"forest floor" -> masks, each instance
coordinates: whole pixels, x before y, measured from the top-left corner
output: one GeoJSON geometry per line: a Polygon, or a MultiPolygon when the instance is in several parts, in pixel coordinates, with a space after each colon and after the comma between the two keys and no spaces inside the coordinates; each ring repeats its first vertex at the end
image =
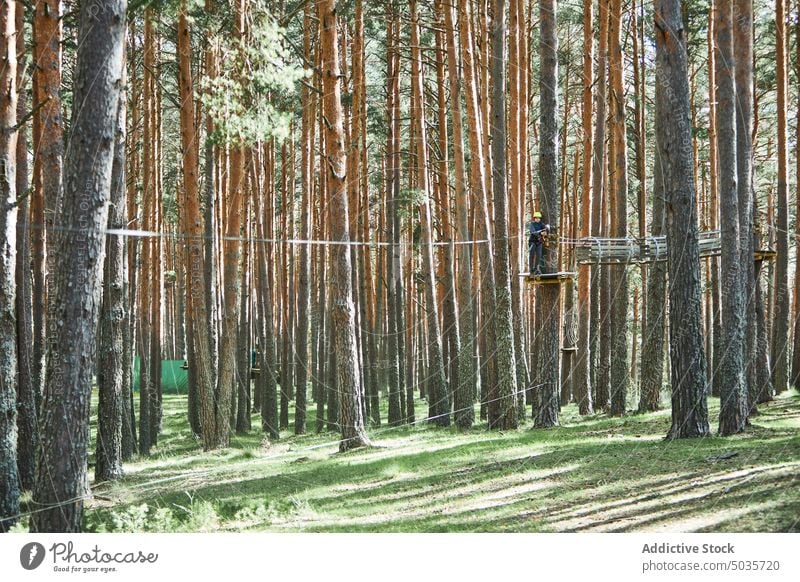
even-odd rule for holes
{"type": "MultiPolygon", "coordinates": [[[[150,458],[128,462],[123,481],[95,486],[86,511],[86,531],[224,531],[407,532],[480,531],[509,532],[653,531],[664,532],[800,532],[800,396],[793,390],[763,407],[743,435],[666,442],[670,411],[613,418],[600,414],[580,418],[574,405],[564,408],[560,428],[545,430],[532,429],[530,421],[518,431],[488,432],[484,423],[467,432],[424,426],[370,429],[376,447],[339,454],[335,433],[295,437],[285,430],[279,443],[263,442],[257,415],[250,435],[234,435],[230,449],[205,453],[187,428],[185,396],[164,396],[164,430],[150,458]]],[[[717,424],[719,400],[709,399],[713,429],[717,424]]],[[[419,401],[416,418],[424,417],[426,403],[419,401]]],[[[313,430],[315,419],[312,412],[307,423],[313,430]]]]}

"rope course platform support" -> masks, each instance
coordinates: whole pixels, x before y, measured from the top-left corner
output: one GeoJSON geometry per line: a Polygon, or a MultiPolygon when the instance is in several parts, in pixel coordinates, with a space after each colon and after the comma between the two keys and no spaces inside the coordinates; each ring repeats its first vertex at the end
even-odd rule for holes
{"type": "Polygon", "coordinates": [[[576,279],[578,273],[563,271],[565,272],[544,273],[540,274],[525,272],[520,274],[519,276],[526,279],[529,284],[539,285],[544,284],[565,284],[576,279]]]}
{"type": "MultiPolygon", "coordinates": [[[[592,237],[563,242],[562,244],[574,246],[577,264],[635,264],[667,261],[667,236],[651,236],[642,238],[604,238],[592,237]]],[[[700,258],[721,256],[721,238],[719,230],[700,232],[698,239],[698,243],[700,258]]],[[[777,255],[775,250],[767,248],[754,251],[754,261],[774,260],[777,255]]]]}

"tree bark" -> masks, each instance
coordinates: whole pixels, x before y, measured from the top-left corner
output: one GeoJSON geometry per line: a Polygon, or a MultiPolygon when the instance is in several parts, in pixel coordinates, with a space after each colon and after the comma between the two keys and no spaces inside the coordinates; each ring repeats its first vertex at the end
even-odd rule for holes
{"type": "MultiPolygon", "coordinates": [[[[592,231],[592,217],[591,213],[593,169],[593,137],[592,116],[594,44],[593,31],[594,12],[592,0],[583,0],[583,68],[582,91],[582,153],[583,157],[582,168],[581,222],[580,231],[581,238],[589,237],[592,231]]],[[[580,265],[578,275],[578,351],[576,355],[575,373],[573,386],[580,415],[586,415],[593,411],[590,358],[591,320],[591,306],[590,287],[592,268],[588,265],[580,265]]]]}
{"type": "Polygon", "coordinates": [[[446,82],[445,63],[445,24],[442,20],[441,0],[436,0],[435,8],[437,22],[436,41],[437,115],[438,126],[437,137],[439,151],[436,171],[437,209],[436,221],[439,225],[440,239],[442,243],[439,247],[439,278],[442,282],[438,288],[440,295],[437,301],[442,303],[442,312],[441,323],[443,347],[446,347],[444,358],[447,375],[447,400],[446,404],[448,416],[452,408],[454,388],[460,384],[457,358],[460,351],[460,329],[457,315],[456,288],[454,265],[455,248],[451,220],[451,209],[449,185],[449,160],[446,82]]]}
{"type": "Polygon", "coordinates": [[[709,434],[706,394],[706,365],[702,336],[700,276],[697,221],[691,143],[690,112],[686,40],[679,2],[675,0],[655,0],[656,38],[656,92],[657,140],[665,190],[667,239],[681,243],[667,245],[671,284],[669,290],[672,393],[672,423],[668,437],[673,438],[705,436],[709,434]]]}
{"type": "MultiPolygon", "coordinates": [[[[223,219],[225,239],[223,243],[224,261],[223,288],[222,331],[219,350],[219,371],[216,398],[217,403],[216,436],[216,447],[224,448],[230,445],[230,417],[236,391],[236,360],[238,337],[237,329],[241,298],[240,272],[241,252],[241,243],[240,239],[246,170],[244,163],[244,145],[238,136],[234,136],[230,151],[229,188],[226,198],[226,206],[223,219]]],[[[243,41],[245,34],[245,12],[246,0],[237,0],[234,7],[233,33],[238,40],[243,41]]]]}
{"type": "Polygon", "coordinates": [[[178,38],[179,68],[179,86],[181,98],[180,114],[183,182],[185,193],[185,208],[183,214],[183,227],[188,236],[186,258],[187,302],[190,308],[192,333],[190,339],[193,356],[193,374],[196,384],[194,391],[199,405],[199,422],[205,451],[213,448],[215,431],[214,400],[214,383],[209,338],[210,334],[206,287],[204,229],[198,182],[199,162],[193,92],[193,82],[191,74],[191,55],[190,32],[184,0],[179,17],[178,38]]]}
{"type": "MultiPolygon", "coordinates": [[[[599,35],[595,78],[596,88],[594,96],[596,114],[593,141],[592,172],[591,224],[590,235],[596,237],[601,235],[603,219],[603,203],[606,181],[606,151],[607,95],[606,78],[608,43],[608,0],[598,0],[599,35]]],[[[600,265],[591,267],[591,288],[589,356],[592,394],[596,395],[598,391],[605,391],[606,386],[601,390],[599,382],[601,376],[600,371],[604,366],[600,357],[601,315],[600,317],[602,299],[601,282],[605,269],[600,265]]],[[[600,402],[593,398],[593,406],[597,409],[604,407],[607,403],[607,398],[600,402]]]]}
{"type": "Polygon", "coordinates": [[[390,426],[397,426],[402,422],[401,411],[403,362],[400,347],[403,331],[402,319],[403,309],[403,284],[402,265],[399,245],[400,241],[400,141],[399,130],[400,126],[399,59],[399,44],[395,32],[399,18],[393,12],[387,20],[387,82],[389,86],[387,93],[387,125],[389,130],[387,138],[387,164],[389,176],[387,197],[389,232],[392,245],[388,253],[386,264],[388,285],[387,290],[388,354],[388,422],[390,426]]]}
{"type": "Polygon", "coordinates": [[[427,376],[428,382],[429,416],[434,424],[441,426],[450,426],[450,397],[445,374],[442,352],[442,340],[438,306],[436,298],[436,273],[434,264],[432,223],[430,201],[431,190],[428,177],[427,132],[425,125],[425,114],[423,88],[424,84],[419,36],[419,23],[415,0],[410,1],[412,59],[411,68],[412,100],[414,104],[412,120],[415,125],[417,185],[422,194],[423,201],[418,210],[421,218],[422,242],[422,266],[424,275],[427,280],[425,286],[425,313],[428,335],[428,352],[429,366],[427,376]]]}
{"type": "MultiPolygon", "coordinates": [[[[610,29],[610,52],[611,56],[609,64],[611,90],[612,130],[612,154],[609,161],[613,169],[611,189],[614,203],[611,209],[611,236],[615,238],[627,238],[627,198],[628,194],[627,163],[627,136],[625,118],[625,93],[623,75],[624,62],[621,43],[622,0],[611,0],[610,29]]],[[[612,288],[611,327],[612,344],[611,357],[610,413],[616,417],[625,413],[629,378],[629,364],[627,335],[628,331],[627,321],[629,305],[627,264],[613,265],[610,269],[612,276],[609,282],[612,288]]]]}
{"type": "MultiPolygon", "coordinates": [[[[794,326],[792,360],[791,383],[796,389],[800,389],[800,269],[796,268],[794,278],[794,326]]],[[[796,51],[795,60],[796,66],[800,71],[800,19],[798,19],[795,29],[795,37],[796,51]]],[[[797,251],[800,247],[800,220],[795,220],[795,248],[796,256],[800,256],[797,251]]],[[[796,216],[800,216],[800,182],[798,182],[796,196],[796,216]]],[[[800,93],[798,93],[796,105],[796,117],[800,119],[800,93]]],[[[795,173],[800,177],[800,154],[796,159],[795,173]]],[[[795,143],[800,143],[800,122],[796,128],[795,143]]]]}
{"type": "MultiPolygon", "coordinates": [[[[557,113],[558,109],[558,41],[556,21],[557,0],[540,0],[540,109],[540,139],[539,174],[541,186],[540,197],[544,220],[553,220],[560,215],[559,176],[557,155],[559,138],[557,113]]],[[[557,426],[559,422],[559,400],[560,306],[560,285],[541,285],[536,289],[537,319],[540,332],[536,345],[539,352],[539,402],[534,404],[535,426],[542,428],[557,426]]],[[[559,248],[556,243],[547,250],[544,272],[556,272],[559,268],[559,248]]]]}
{"type": "Polygon", "coordinates": [[[771,359],[773,364],[771,377],[773,386],[776,393],[784,392],[788,387],[788,365],[787,354],[789,334],[789,315],[790,305],[788,265],[789,261],[788,185],[787,118],[788,113],[787,100],[787,66],[786,13],[785,0],[776,0],[775,7],[777,75],[777,145],[778,152],[777,211],[775,228],[777,259],[776,257],[775,315],[772,321],[772,340],[771,359]]]}
{"type": "Polygon", "coordinates": [[[746,424],[748,416],[755,408],[753,394],[759,384],[770,382],[769,343],[763,344],[767,351],[763,352],[759,347],[757,311],[764,308],[758,305],[757,282],[754,259],[755,243],[754,214],[757,209],[753,189],[753,141],[757,124],[757,107],[754,101],[753,54],[753,9],[752,0],[734,0],[733,22],[734,47],[736,74],[736,138],[740,234],[741,238],[740,250],[742,271],[741,283],[745,306],[742,316],[745,321],[743,357],[745,370],[742,422],[746,424]]]}
{"type": "MultiPolygon", "coordinates": [[[[118,480],[124,475],[122,463],[122,435],[123,413],[123,375],[126,371],[123,365],[123,331],[127,321],[127,273],[124,254],[125,237],[111,235],[107,237],[98,351],[98,366],[97,381],[99,397],[95,482],[118,480]]],[[[108,224],[108,229],[123,229],[127,228],[126,181],[125,171],[127,104],[127,91],[124,66],[114,138],[110,201],[108,224]]]]}
{"type": "Polygon", "coordinates": [[[446,37],[448,77],[450,92],[453,135],[454,179],[456,208],[457,238],[460,243],[457,248],[458,318],[460,346],[458,354],[458,382],[454,387],[454,422],[459,429],[469,429],[474,421],[473,396],[476,390],[476,379],[472,357],[475,341],[473,330],[475,312],[471,284],[471,274],[472,254],[470,245],[464,243],[470,239],[468,221],[469,195],[466,189],[465,158],[463,149],[464,135],[461,100],[461,75],[458,67],[454,17],[454,7],[444,2],[439,2],[440,8],[444,11],[446,37]]]}
{"type": "MultiPolygon", "coordinates": [[[[717,142],[717,112],[716,51],[714,47],[716,35],[715,31],[716,7],[712,1],[709,13],[708,49],[709,71],[709,146],[710,188],[711,194],[710,213],[711,217],[710,226],[712,230],[717,230],[719,226],[719,203],[718,188],[719,184],[717,142]]],[[[721,306],[720,271],[720,259],[714,256],[711,260],[711,285],[713,316],[713,332],[712,353],[708,355],[708,363],[711,370],[712,385],[711,390],[712,395],[719,396],[721,387],[721,375],[717,373],[718,362],[723,352],[723,341],[721,306]]]]}
{"type": "Polygon", "coordinates": [[[346,157],[342,113],[339,59],[337,37],[336,0],[323,0],[318,5],[318,14],[321,24],[322,75],[323,83],[323,113],[328,122],[326,129],[325,158],[331,221],[331,239],[342,243],[331,248],[331,315],[337,360],[338,386],[341,395],[339,416],[341,432],[340,450],[344,451],[371,444],[365,432],[361,401],[361,394],[356,367],[357,359],[355,337],[355,307],[353,301],[350,252],[347,244],[350,239],[348,228],[348,204],[346,192],[346,157]]]}
{"type": "Polygon", "coordinates": [[[511,298],[511,269],[508,243],[503,242],[508,238],[508,198],[506,174],[506,53],[505,49],[506,31],[506,9],[505,0],[494,0],[491,38],[493,56],[490,71],[493,121],[491,127],[492,157],[492,188],[493,192],[495,235],[500,242],[495,247],[495,270],[496,312],[494,316],[498,381],[497,396],[499,400],[498,417],[489,419],[490,428],[505,430],[514,429],[518,427],[517,408],[517,390],[516,363],[511,298]]]}
{"type": "MultiPolygon", "coordinates": [[[[17,460],[21,490],[32,491],[34,486],[36,449],[38,445],[38,419],[37,402],[39,395],[33,381],[32,356],[32,302],[30,204],[30,196],[27,131],[18,131],[16,149],[16,192],[20,203],[17,218],[16,267],[17,367],[18,372],[17,391],[18,412],[17,423],[18,431],[17,460]]],[[[25,8],[21,0],[15,0],[16,55],[25,56],[25,8]]],[[[18,93],[17,110],[17,119],[23,119],[27,112],[27,93],[24,89],[24,62],[17,66],[16,80],[18,93]]]]}
{"type": "MultiPolygon", "coordinates": [[[[64,123],[62,113],[61,91],[62,71],[62,19],[63,5],[61,0],[38,0],[34,6],[33,38],[36,85],[35,102],[42,105],[37,114],[40,130],[40,139],[34,146],[40,160],[39,173],[42,189],[43,208],[40,217],[44,219],[45,230],[39,232],[42,253],[35,253],[35,260],[40,260],[40,278],[33,293],[46,305],[53,290],[54,259],[58,250],[52,245],[55,220],[59,217],[63,193],[64,123]]],[[[47,314],[40,312],[40,317],[35,317],[34,346],[34,382],[37,392],[43,392],[46,352],[52,348],[52,336],[47,333],[47,314]]]]}
{"type": "Polygon", "coordinates": [[[122,82],[127,4],[125,0],[107,0],[98,5],[82,4],[80,11],[74,99],[85,106],[74,109],[71,124],[73,141],[65,159],[66,181],[62,222],[68,229],[56,235],[54,248],[59,249],[55,262],[54,293],[50,307],[48,330],[54,349],[50,352],[43,406],[42,437],[34,501],[41,510],[31,516],[32,532],[76,532],[80,530],[84,498],[87,493],[87,454],[93,354],[100,306],[101,274],[105,250],[105,237],[100,233],[107,223],[112,171],[114,136],[122,82]]]}
{"type": "MultiPolygon", "coordinates": [[[[274,328],[274,307],[272,291],[272,276],[270,270],[271,260],[266,245],[256,245],[256,264],[258,283],[259,316],[258,331],[260,350],[260,358],[259,363],[260,373],[257,379],[255,389],[260,395],[260,407],[262,431],[273,441],[278,440],[280,436],[279,429],[275,333],[274,328]]],[[[255,215],[258,221],[258,238],[269,239],[273,236],[268,225],[272,215],[266,198],[271,194],[268,187],[268,192],[261,192],[255,199],[255,215]]],[[[264,158],[272,148],[272,142],[262,148],[264,158]]],[[[268,170],[265,182],[269,183],[273,179],[268,170]]]]}
{"type": "MultiPolygon", "coordinates": [[[[660,398],[664,374],[664,357],[665,323],[668,263],[662,261],[650,263],[647,290],[647,300],[648,308],[644,318],[640,395],[639,412],[651,412],[660,409],[660,398]]],[[[654,157],[654,175],[652,191],[652,213],[651,236],[656,237],[666,234],[666,224],[665,201],[666,188],[664,183],[663,168],[657,147],[654,157]]],[[[655,126],[659,128],[659,122],[657,117],[655,126]]]]}
{"type": "MultiPolygon", "coordinates": [[[[306,430],[306,419],[308,372],[308,346],[310,295],[309,285],[310,271],[310,246],[300,245],[297,267],[299,271],[297,340],[296,349],[297,389],[295,404],[295,434],[304,434],[306,430]]],[[[308,240],[310,233],[312,188],[313,184],[314,106],[309,104],[311,100],[311,92],[305,84],[302,89],[301,99],[304,104],[301,131],[303,146],[301,150],[301,176],[302,186],[300,220],[300,240],[308,240]]],[[[312,16],[311,7],[308,3],[304,9],[304,53],[306,60],[311,61],[311,38],[312,16]]],[[[363,29],[363,13],[361,13],[361,26],[363,29]]],[[[358,0],[358,7],[361,8],[362,0],[358,0]]]]}
{"type": "Polygon", "coordinates": [[[12,0],[3,0],[0,4],[0,69],[0,85],[3,89],[0,93],[0,166],[3,170],[0,180],[0,282],[0,532],[5,532],[18,521],[19,508],[19,475],[17,467],[17,396],[16,392],[17,374],[17,324],[15,311],[16,291],[15,281],[17,222],[16,161],[17,131],[17,86],[16,49],[14,37],[16,22],[15,15],[16,3],[12,0]]]}
{"type": "Polygon", "coordinates": [[[752,255],[747,259],[746,231],[742,229],[738,187],[737,160],[738,156],[737,145],[736,93],[734,72],[733,17],[733,2],[723,0],[718,3],[715,25],[719,52],[716,59],[718,88],[717,118],[721,217],[720,222],[722,253],[721,257],[722,309],[724,336],[722,353],[717,365],[721,379],[720,433],[724,435],[737,433],[744,427],[745,419],[746,387],[745,364],[747,353],[745,346],[746,312],[746,300],[742,283],[747,275],[746,261],[752,262],[752,255]]]}

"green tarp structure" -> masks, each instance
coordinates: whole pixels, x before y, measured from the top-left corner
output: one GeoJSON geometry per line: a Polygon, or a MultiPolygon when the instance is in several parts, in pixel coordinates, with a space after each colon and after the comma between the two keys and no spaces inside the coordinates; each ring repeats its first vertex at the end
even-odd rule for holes
{"type": "MultiPolygon", "coordinates": [[[[188,393],[188,375],[187,370],[182,368],[184,365],[184,360],[162,360],[162,372],[161,376],[162,386],[162,392],[166,394],[184,394],[188,393]]],[[[134,390],[139,392],[140,384],[140,358],[136,356],[134,364],[134,390]]]]}

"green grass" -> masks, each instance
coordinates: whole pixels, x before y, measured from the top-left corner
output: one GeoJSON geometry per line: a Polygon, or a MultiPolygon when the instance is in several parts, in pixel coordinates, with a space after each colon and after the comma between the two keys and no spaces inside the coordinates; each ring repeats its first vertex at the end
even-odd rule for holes
{"type": "MultiPolygon", "coordinates": [[[[95,486],[85,514],[87,531],[232,531],[395,532],[486,531],[503,532],[656,531],[725,531],[748,532],[800,531],[800,398],[794,391],[763,407],[746,432],[735,437],[664,441],[670,421],[670,411],[612,419],[601,413],[582,419],[573,405],[564,409],[560,429],[534,430],[530,424],[514,432],[490,432],[480,425],[468,432],[424,426],[370,429],[376,446],[339,455],[335,433],[296,437],[285,431],[279,443],[264,442],[258,429],[247,435],[234,435],[230,449],[205,453],[191,435],[185,417],[185,396],[164,396],[164,430],[151,457],[126,464],[126,477],[120,482],[95,486]]],[[[713,428],[717,428],[718,399],[709,401],[713,428]]],[[[418,402],[418,418],[424,417],[425,402],[418,402]]],[[[307,425],[313,429],[315,420],[312,412],[307,425]]],[[[253,427],[260,426],[258,416],[253,416],[253,427]]]]}

